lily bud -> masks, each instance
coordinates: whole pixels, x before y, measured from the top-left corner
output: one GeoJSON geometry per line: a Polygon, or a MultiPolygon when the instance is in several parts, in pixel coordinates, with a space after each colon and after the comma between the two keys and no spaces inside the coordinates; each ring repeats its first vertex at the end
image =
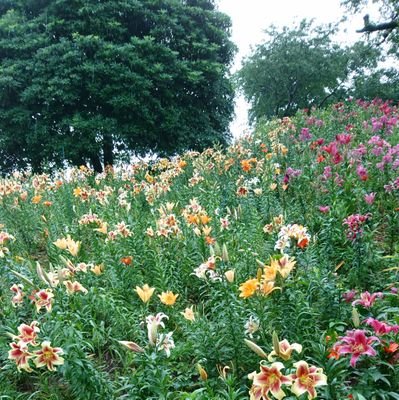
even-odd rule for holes
{"type": "Polygon", "coordinates": [[[214,249],[216,257],[217,256],[221,256],[222,252],[220,247],[218,243],[216,241],[214,249]]]}
{"type": "Polygon", "coordinates": [[[225,272],[225,276],[227,280],[229,283],[233,283],[235,278],[235,270],[233,269],[234,270],[229,270],[225,272]]]}
{"type": "Polygon", "coordinates": [[[201,379],[201,380],[206,381],[208,379],[208,375],[205,369],[198,363],[196,366],[201,379]]]}
{"type": "Polygon", "coordinates": [[[229,257],[227,248],[226,244],[223,244],[222,247],[222,260],[225,262],[229,262],[229,257]]]}
{"type": "Polygon", "coordinates": [[[134,352],[136,352],[140,353],[144,352],[144,349],[142,348],[137,344],[133,342],[127,341],[118,341],[120,344],[126,347],[130,350],[134,352]]]}
{"type": "Polygon", "coordinates": [[[360,317],[358,312],[356,308],[352,308],[352,321],[354,325],[356,328],[360,326],[360,317]]]}
{"type": "Polygon", "coordinates": [[[273,332],[272,337],[272,341],[274,352],[275,350],[276,355],[279,355],[280,353],[280,345],[278,336],[276,332],[274,330],[273,332]]]}
{"type": "Polygon", "coordinates": [[[48,276],[44,270],[41,266],[39,262],[36,262],[36,271],[40,279],[47,285],[52,286],[51,283],[51,281],[48,276]]]}
{"type": "Polygon", "coordinates": [[[265,359],[267,358],[267,354],[257,345],[253,342],[247,339],[244,339],[244,341],[249,348],[258,355],[262,358],[265,359]]]}
{"type": "Polygon", "coordinates": [[[260,283],[263,273],[263,272],[262,268],[258,268],[257,273],[257,279],[260,283]]]}

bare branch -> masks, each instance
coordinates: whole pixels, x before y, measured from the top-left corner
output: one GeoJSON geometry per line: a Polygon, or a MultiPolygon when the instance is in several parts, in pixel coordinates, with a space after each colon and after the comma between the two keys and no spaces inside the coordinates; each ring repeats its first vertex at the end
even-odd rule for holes
{"type": "Polygon", "coordinates": [[[395,29],[399,27],[399,21],[396,19],[393,20],[388,22],[377,24],[370,23],[368,15],[367,14],[364,18],[365,26],[361,29],[356,31],[356,32],[361,33],[368,33],[378,31],[384,31],[391,30],[395,29]]]}

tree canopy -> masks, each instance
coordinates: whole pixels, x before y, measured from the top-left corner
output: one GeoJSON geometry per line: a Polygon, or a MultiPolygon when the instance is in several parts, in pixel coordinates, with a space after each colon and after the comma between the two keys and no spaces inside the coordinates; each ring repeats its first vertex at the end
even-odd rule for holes
{"type": "Polygon", "coordinates": [[[228,70],[236,48],[230,40],[230,18],[217,11],[213,0],[3,0],[0,4],[0,157],[3,170],[30,165],[36,170],[40,169],[44,162],[59,165],[66,161],[76,165],[90,161],[97,171],[102,170],[102,165],[113,164],[115,155],[123,149],[142,154],[151,151],[161,154],[171,154],[186,149],[202,149],[217,141],[223,144],[228,140],[228,127],[233,111],[233,90],[228,77],[228,70]]]}
{"type": "Polygon", "coordinates": [[[376,65],[378,51],[365,44],[360,42],[350,47],[343,47],[333,43],[331,38],[333,31],[333,27],[313,27],[312,22],[302,21],[299,25],[291,29],[285,26],[281,31],[274,27],[266,31],[269,39],[256,47],[251,55],[244,60],[243,65],[237,76],[238,84],[242,90],[245,97],[250,104],[250,117],[252,121],[265,117],[294,115],[297,110],[302,108],[319,107],[342,98],[347,92],[347,86],[353,74],[362,72],[365,68],[376,65]]]}
{"type": "MultiPolygon", "coordinates": [[[[378,45],[385,42],[389,44],[390,52],[399,56],[399,0],[375,0],[372,2],[378,6],[380,14],[378,16],[366,14],[365,13],[363,18],[364,22],[364,26],[356,31],[359,33],[364,33],[368,35],[374,34],[374,37],[378,45]]],[[[364,7],[369,4],[369,0],[342,0],[342,4],[350,11],[354,13],[364,12],[364,7]]]]}

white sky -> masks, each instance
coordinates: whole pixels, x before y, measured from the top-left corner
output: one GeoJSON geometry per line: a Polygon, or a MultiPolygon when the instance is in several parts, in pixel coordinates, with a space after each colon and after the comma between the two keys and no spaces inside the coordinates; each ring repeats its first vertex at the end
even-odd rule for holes
{"type": "MultiPolygon", "coordinates": [[[[337,22],[345,15],[345,11],[340,5],[340,0],[218,0],[219,10],[229,15],[232,20],[232,40],[239,48],[233,68],[233,72],[240,68],[242,58],[250,54],[251,47],[261,42],[265,36],[263,31],[273,24],[277,26],[291,26],[305,18],[310,19],[314,18],[316,24],[333,23],[337,22]]],[[[242,97],[236,97],[236,118],[230,127],[234,137],[241,136],[249,131],[247,119],[248,105],[242,97]]],[[[361,35],[354,32],[363,26],[362,14],[353,18],[347,28],[347,32],[341,32],[339,41],[351,41],[361,39],[361,35]]]]}

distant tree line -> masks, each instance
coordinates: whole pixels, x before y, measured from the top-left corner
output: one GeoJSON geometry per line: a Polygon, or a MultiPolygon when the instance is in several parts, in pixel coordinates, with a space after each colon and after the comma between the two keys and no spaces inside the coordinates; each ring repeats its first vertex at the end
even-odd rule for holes
{"type": "MultiPolygon", "coordinates": [[[[331,40],[339,26],[315,26],[312,22],[304,21],[292,28],[268,27],[266,40],[255,47],[253,53],[244,60],[241,70],[231,79],[229,72],[236,48],[231,39],[231,22],[228,16],[218,11],[217,0],[1,0],[0,5],[0,167],[2,173],[29,166],[36,172],[47,166],[79,165],[89,163],[98,171],[120,159],[128,161],[131,154],[142,155],[151,152],[161,155],[172,155],[187,149],[200,150],[217,143],[225,146],[230,140],[229,126],[234,112],[234,83],[250,103],[250,120],[293,115],[298,109],[324,106],[348,96],[370,99],[376,97],[388,98],[399,101],[399,74],[397,68],[381,69],[379,65],[387,47],[390,56],[399,57],[399,0],[379,0],[380,12],[378,18],[364,14],[364,26],[357,27],[360,41],[351,46],[339,46],[331,40]]],[[[341,0],[345,9],[352,13],[362,13],[367,0],[341,0]]]]}
{"type": "MultiPolygon", "coordinates": [[[[242,67],[236,76],[238,86],[250,104],[250,121],[256,121],[262,118],[276,116],[280,117],[293,115],[299,109],[324,106],[349,97],[368,99],[377,97],[399,101],[399,71],[397,67],[381,68],[379,64],[387,54],[393,56],[396,61],[398,57],[399,34],[398,36],[399,1],[387,0],[381,2],[381,18],[388,22],[372,23],[369,16],[365,15],[365,27],[357,29],[357,33],[367,33],[367,38],[359,37],[359,41],[350,46],[339,45],[333,42],[332,38],[339,28],[339,23],[335,26],[315,26],[312,22],[304,21],[292,28],[279,29],[272,27],[266,31],[267,39],[256,47],[251,55],[244,60],[242,67]],[[388,46],[388,53],[382,45],[385,42],[388,46]],[[376,32],[376,37],[369,37],[372,32],[376,32]]],[[[343,2],[346,7],[354,12],[359,12],[366,1],[348,0],[343,2]]]]}

